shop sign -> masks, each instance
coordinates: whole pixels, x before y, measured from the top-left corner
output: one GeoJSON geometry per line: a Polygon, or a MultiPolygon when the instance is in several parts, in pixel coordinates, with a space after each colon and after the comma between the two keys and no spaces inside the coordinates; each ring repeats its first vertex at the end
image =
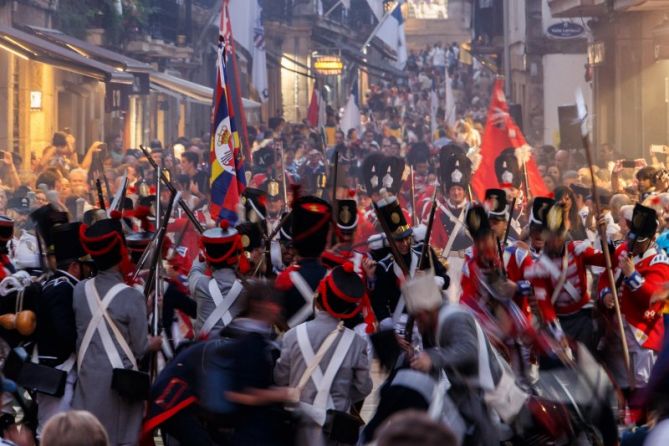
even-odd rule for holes
{"type": "Polygon", "coordinates": [[[343,70],[343,62],[340,56],[318,56],[315,60],[313,66],[317,73],[326,76],[336,76],[341,74],[343,70]]]}
{"type": "Polygon", "coordinates": [[[585,29],[582,25],[572,22],[564,21],[551,25],[547,30],[547,34],[552,37],[559,38],[573,38],[581,36],[585,33],[585,29]]]}

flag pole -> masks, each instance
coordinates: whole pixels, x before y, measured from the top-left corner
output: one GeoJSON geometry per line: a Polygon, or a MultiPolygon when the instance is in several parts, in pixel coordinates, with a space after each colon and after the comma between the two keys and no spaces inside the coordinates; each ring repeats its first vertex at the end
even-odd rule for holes
{"type": "MultiPolygon", "coordinates": [[[[609,248],[605,227],[597,222],[605,263],[607,278],[609,282],[614,305],[615,313],[622,349],[625,368],[628,376],[628,381],[631,389],[635,390],[635,378],[632,370],[629,351],[618,296],[616,281],[613,273],[612,260],[611,254],[609,248]]],[[[582,92],[578,89],[576,99],[579,121],[580,119],[582,141],[588,164],[591,176],[591,185],[596,218],[598,219],[602,216],[599,201],[599,192],[595,182],[595,178],[592,156],[587,125],[587,113],[582,92]]]]}
{"type": "Polygon", "coordinates": [[[379,22],[363,45],[361,49],[362,52],[370,43],[376,35],[379,30],[381,27],[392,13],[392,11],[391,11],[387,13],[386,13],[379,22]]]}
{"type": "Polygon", "coordinates": [[[242,92],[239,77],[239,71],[237,63],[236,51],[234,39],[232,32],[231,25],[229,22],[229,0],[224,0],[225,15],[230,27],[230,42],[231,54],[234,82],[235,80],[235,88],[237,92],[237,105],[242,129],[243,149],[244,157],[251,162],[250,152],[251,148],[249,143],[247,123],[245,111],[243,107],[243,103],[242,92]]]}

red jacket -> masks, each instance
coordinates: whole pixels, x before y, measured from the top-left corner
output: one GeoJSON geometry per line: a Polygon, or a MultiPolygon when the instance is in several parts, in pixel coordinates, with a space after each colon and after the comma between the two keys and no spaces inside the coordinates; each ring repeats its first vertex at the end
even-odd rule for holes
{"type": "MultiPolygon", "coordinates": [[[[638,343],[644,348],[660,351],[664,332],[664,327],[662,315],[663,301],[650,304],[651,297],[656,291],[660,290],[669,277],[669,257],[662,252],[658,253],[654,247],[646,251],[640,259],[638,257],[634,259],[636,271],[631,277],[622,280],[619,291],[621,313],[630,326],[638,343]]],[[[610,284],[605,274],[600,277],[598,285],[599,296],[602,298],[610,292],[610,284]]],[[[620,257],[627,254],[627,244],[622,244],[616,250],[614,257],[614,265],[618,264],[620,257]]],[[[620,269],[616,267],[613,274],[618,279],[621,273],[620,269]]]]}
{"type": "Polygon", "coordinates": [[[534,296],[542,318],[547,322],[553,322],[558,315],[568,315],[578,312],[591,300],[587,287],[586,266],[605,266],[604,254],[594,249],[588,241],[567,242],[567,271],[565,283],[554,302],[552,300],[555,287],[558,283],[563,269],[562,265],[563,259],[555,260],[544,254],[525,270],[525,278],[530,281],[534,289],[534,296]]]}

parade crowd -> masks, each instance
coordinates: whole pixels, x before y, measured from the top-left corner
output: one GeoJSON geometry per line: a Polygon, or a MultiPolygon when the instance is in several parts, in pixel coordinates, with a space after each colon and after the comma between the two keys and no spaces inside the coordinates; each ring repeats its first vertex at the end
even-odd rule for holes
{"type": "MultiPolygon", "coordinates": [[[[0,168],[0,353],[2,377],[1,444],[16,445],[217,445],[324,445],[345,444],[412,445],[669,445],[669,345],[663,328],[669,314],[669,174],[659,149],[650,159],[626,160],[606,143],[592,150],[597,164],[590,169],[583,148],[540,146],[530,150],[511,146],[492,155],[481,150],[495,78],[477,60],[467,60],[456,45],[435,46],[410,53],[405,77],[370,84],[358,129],[340,130],[338,112],[329,108],[323,129],[274,117],[247,130],[252,145],[236,221],[212,219],[209,210],[209,135],[139,148],[124,148],[122,134],[83,150],[69,131],[55,132],[50,146],[28,163],[5,151],[0,168]],[[447,111],[431,102],[445,103],[449,78],[459,119],[449,123],[447,111]],[[492,186],[477,191],[474,178],[482,174],[492,186]],[[525,166],[533,162],[540,176],[531,182],[525,166]],[[361,416],[365,401],[374,408],[370,418],[361,416]],[[373,375],[384,381],[374,392],[373,375]]],[[[496,120],[497,129],[514,126],[506,109],[496,120]]]]}

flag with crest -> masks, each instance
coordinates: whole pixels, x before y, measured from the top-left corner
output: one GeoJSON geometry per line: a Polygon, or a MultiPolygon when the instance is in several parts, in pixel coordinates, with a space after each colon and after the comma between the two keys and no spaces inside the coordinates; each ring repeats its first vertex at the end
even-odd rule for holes
{"type": "Polygon", "coordinates": [[[232,32],[228,17],[227,2],[223,2],[220,25],[219,43],[217,51],[217,67],[216,87],[214,92],[210,149],[210,181],[211,189],[210,210],[212,219],[217,222],[224,219],[233,224],[238,220],[237,208],[241,195],[245,188],[244,162],[241,152],[240,141],[235,120],[235,115],[230,94],[230,88],[226,74],[226,63],[232,37],[232,32]]]}
{"type": "Polygon", "coordinates": [[[531,149],[519,128],[510,115],[507,101],[503,89],[503,79],[497,79],[494,84],[489,107],[485,129],[481,145],[481,164],[474,174],[472,180],[472,188],[478,197],[484,197],[486,189],[499,187],[495,173],[495,160],[506,148],[513,148],[521,166],[524,161],[527,176],[523,179],[532,196],[545,196],[550,193],[543,181],[535,160],[531,155],[531,149]]]}

